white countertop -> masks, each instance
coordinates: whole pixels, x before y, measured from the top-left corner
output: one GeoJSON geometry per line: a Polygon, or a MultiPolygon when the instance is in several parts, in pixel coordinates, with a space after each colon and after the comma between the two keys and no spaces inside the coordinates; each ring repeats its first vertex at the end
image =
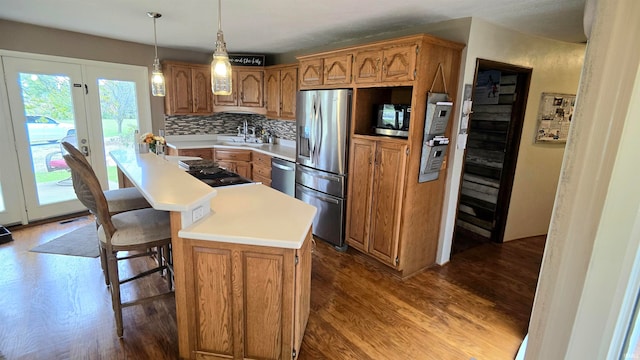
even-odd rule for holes
{"type": "Polygon", "coordinates": [[[166,136],[167,146],[177,149],[221,148],[253,150],[262,153],[294,162],[296,157],[295,141],[280,140],[280,144],[263,144],[258,147],[239,144],[240,145],[229,145],[223,144],[235,136],[229,135],[180,135],[176,136],[166,136]]]}
{"type": "Polygon", "coordinates": [[[164,158],[151,153],[138,154],[132,149],[111,151],[110,154],[120,169],[139,190],[154,209],[168,211],[190,211],[195,207],[216,195],[216,190],[191,176],[179,167],[177,161],[185,157],[178,157],[168,156],[164,158]]]}
{"type": "Polygon", "coordinates": [[[113,151],[109,153],[120,169],[141,192],[154,209],[180,212],[184,228],[177,233],[184,238],[252,245],[297,249],[301,247],[315,217],[316,208],[297,199],[258,183],[214,188],[188,174],[178,166],[177,161],[188,157],[172,156],[161,157],[151,153],[140,154],[131,149],[113,151]],[[201,219],[197,220],[196,213],[200,213],[201,219]]]}
{"type": "Polygon", "coordinates": [[[231,243],[297,249],[301,247],[313,221],[316,211],[315,207],[261,184],[251,184],[247,185],[224,187],[218,188],[218,195],[210,201],[211,205],[211,215],[179,231],[178,235],[184,238],[225,242],[231,243]]]}

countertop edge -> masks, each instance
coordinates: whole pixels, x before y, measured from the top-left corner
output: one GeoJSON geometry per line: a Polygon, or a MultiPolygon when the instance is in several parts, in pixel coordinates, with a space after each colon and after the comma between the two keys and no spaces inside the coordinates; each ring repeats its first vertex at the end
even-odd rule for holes
{"type": "MultiPolygon", "coordinates": [[[[240,145],[239,146],[231,145],[217,144],[213,141],[204,143],[196,141],[167,141],[167,146],[177,150],[182,150],[204,148],[212,148],[246,150],[251,150],[271,156],[294,162],[296,161],[294,157],[286,155],[281,152],[270,151],[261,147],[244,146],[240,145]]],[[[295,147],[276,144],[266,145],[270,147],[277,146],[281,148],[278,150],[289,151],[295,154],[295,147]]]]}

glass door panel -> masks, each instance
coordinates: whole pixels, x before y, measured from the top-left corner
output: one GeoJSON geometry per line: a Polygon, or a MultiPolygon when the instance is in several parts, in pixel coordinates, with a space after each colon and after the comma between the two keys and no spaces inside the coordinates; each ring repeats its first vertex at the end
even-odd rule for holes
{"type": "Polygon", "coordinates": [[[147,68],[142,66],[76,61],[72,59],[53,58],[45,60],[37,60],[26,57],[2,56],[0,60],[0,79],[4,79],[6,87],[0,85],[0,153],[4,154],[0,159],[0,224],[22,223],[86,210],[76,198],[70,178],[70,172],[62,157],[61,141],[71,142],[85,154],[104,189],[113,189],[118,187],[115,164],[109,155],[110,151],[134,145],[133,133],[137,129],[142,133],[151,131],[150,98],[147,68]]]}
{"type": "Polygon", "coordinates": [[[135,131],[139,129],[138,109],[136,95],[136,83],[131,81],[127,81],[103,79],[98,79],[98,90],[101,112],[101,124],[103,131],[103,138],[105,149],[105,159],[109,189],[113,189],[118,188],[117,169],[116,165],[112,158],[108,154],[110,151],[133,146],[135,131]]]}
{"type": "Polygon", "coordinates": [[[7,57],[3,59],[12,121],[27,212],[29,220],[40,219],[80,211],[85,209],[77,200],[70,179],[70,172],[62,157],[61,140],[76,143],[76,137],[86,139],[87,129],[86,116],[84,104],[81,67],[77,65],[45,61],[22,59],[7,57]]]}
{"type": "MultiPolygon", "coordinates": [[[[0,83],[0,155],[0,192],[0,225],[10,225],[22,223],[26,223],[26,216],[23,193],[20,181],[20,177],[18,169],[18,162],[16,149],[14,139],[7,95],[5,85],[0,83]]],[[[2,63],[2,58],[0,58],[0,79],[5,79],[2,63]]]]}
{"type": "Polygon", "coordinates": [[[89,91],[89,99],[91,114],[101,131],[101,138],[93,138],[91,156],[94,164],[100,163],[101,180],[105,179],[102,187],[109,189],[118,188],[117,167],[108,152],[122,148],[132,147],[134,143],[134,133],[137,129],[142,133],[151,130],[150,109],[147,68],[133,67],[129,68],[124,66],[116,68],[108,67],[88,66],[86,72],[89,83],[95,85],[98,91],[92,91],[91,85],[89,91]]]}

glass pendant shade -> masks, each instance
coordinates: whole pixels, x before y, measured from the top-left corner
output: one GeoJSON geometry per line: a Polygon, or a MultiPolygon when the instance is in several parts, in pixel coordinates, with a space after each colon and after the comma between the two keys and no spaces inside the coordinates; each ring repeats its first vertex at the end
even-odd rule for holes
{"type": "Polygon", "coordinates": [[[153,19],[154,23],[154,42],[155,56],[152,73],[151,79],[151,83],[152,95],[155,96],[161,97],[165,96],[166,91],[165,80],[164,76],[162,72],[157,53],[157,46],[156,23],[156,19],[162,16],[161,14],[154,12],[148,12],[147,15],[153,19]]]}
{"type": "Polygon", "coordinates": [[[217,34],[216,47],[211,64],[211,82],[212,90],[214,95],[230,95],[232,92],[232,70],[226,48],[226,44],[224,40],[223,33],[221,27],[221,9],[220,0],[218,0],[218,30],[217,34]]]}
{"type": "Polygon", "coordinates": [[[224,41],[222,38],[222,33],[218,31],[218,39],[216,43],[216,51],[214,52],[213,59],[211,63],[211,76],[212,90],[215,95],[230,95],[232,92],[232,68],[224,45],[224,41]],[[222,46],[218,45],[222,42],[222,46]]]}
{"type": "Polygon", "coordinates": [[[154,62],[151,81],[152,91],[152,95],[161,97],[165,96],[166,88],[165,83],[165,79],[160,67],[159,60],[156,58],[154,62]]]}

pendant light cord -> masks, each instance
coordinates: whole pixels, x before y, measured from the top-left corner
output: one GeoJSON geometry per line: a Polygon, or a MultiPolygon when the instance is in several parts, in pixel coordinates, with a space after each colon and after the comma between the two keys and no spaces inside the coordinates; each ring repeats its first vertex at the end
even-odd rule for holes
{"type": "Polygon", "coordinates": [[[158,57],[157,46],[157,42],[156,25],[156,17],[153,18],[154,28],[154,40],[155,56],[156,60],[158,57]]]}
{"type": "Polygon", "coordinates": [[[222,31],[221,22],[221,0],[218,0],[218,32],[222,31]]]}

